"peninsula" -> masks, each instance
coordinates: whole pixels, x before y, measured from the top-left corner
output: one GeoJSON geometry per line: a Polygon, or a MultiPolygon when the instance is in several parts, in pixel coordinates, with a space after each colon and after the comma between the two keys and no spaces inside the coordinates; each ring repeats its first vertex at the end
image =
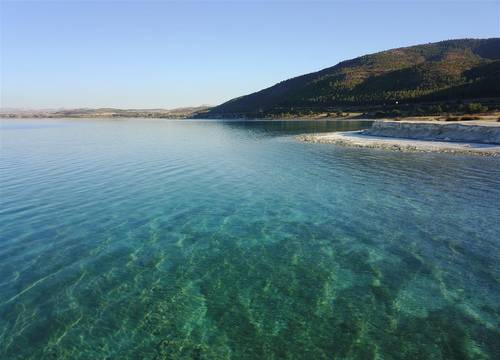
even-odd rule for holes
{"type": "Polygon", "coordinates": [[[460,154],[466,154],[486,156],[500,156],[500,122],[488,121],[484,120],[451,122],[409,119],[400,121],[376,120],[370,128],[362,131],[342,132],[319,134],[302,135],[297,138],[303,141],[334,144],[343,146],[363,148],[372,148],[408,152],[442,152],[460,154]]]}

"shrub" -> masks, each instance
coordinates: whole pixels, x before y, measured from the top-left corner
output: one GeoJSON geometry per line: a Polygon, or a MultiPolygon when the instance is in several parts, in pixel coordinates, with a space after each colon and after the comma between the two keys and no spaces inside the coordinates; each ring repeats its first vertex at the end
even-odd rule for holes
{"type": "Polygon", "coordinates": [[[396,109],[393,109],[390,113],[391,116],[396,117],[401,116],[401,114],[400,110],[396,109]]]}
{"type": "Polygon", "coordinates": [[[467,106],[467,111],[473,113],[478,113],[485,112],[489,109],[487,107],[479,103],[469,103],[467,106]]]}
{"type": "Polygon", "coordinates": [[[414,110],[417,115],[424,115],[426,113],[425,109],[424,109],[420,107],[416,107],[416,109],[414,110]]]}
{"type": "Polygon", "coordinates": [[[439,114],[443,112],[443,110],[441,106],[442,105],[435,105],[430,107],[430,112],[434,114],[439,114]]]}

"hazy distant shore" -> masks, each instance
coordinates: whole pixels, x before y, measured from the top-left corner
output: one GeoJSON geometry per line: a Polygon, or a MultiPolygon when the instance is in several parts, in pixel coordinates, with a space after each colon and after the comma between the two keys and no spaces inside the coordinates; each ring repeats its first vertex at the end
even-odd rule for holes
{"type": "Polygon", "coordinates": [[[0,118],[178,118],[189,118],[195,113],[208,110],[209,106],[200,106],[198,107],[187,107],[171,109],[128,109],[106,108],[101,108],[93,109],[89,108],[67,109],[58,109],[22,110],[16,109],[0,111],[0,118]]]}

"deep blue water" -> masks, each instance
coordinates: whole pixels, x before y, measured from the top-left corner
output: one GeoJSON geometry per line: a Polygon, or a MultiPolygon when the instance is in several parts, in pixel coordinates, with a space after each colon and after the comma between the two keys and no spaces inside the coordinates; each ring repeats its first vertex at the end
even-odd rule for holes
{"type": "Polygon", "coordinates": [[[239,122],[146,120],[3,120],[1,132],[0,285],[0,359],[474,359],[499,359],[500,351],[500,159],[444,154],[403,153],[298,142],[293,135],[304,132],[354,129],[367,123],[239,122]]]}

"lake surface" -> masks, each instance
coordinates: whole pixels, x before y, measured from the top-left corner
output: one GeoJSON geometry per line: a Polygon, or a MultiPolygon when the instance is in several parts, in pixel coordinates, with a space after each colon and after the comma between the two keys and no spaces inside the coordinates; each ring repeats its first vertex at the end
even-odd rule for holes
{"type": "Polygon", "coordinates": [[[369,125],[365,122],[246,122],[147,120],[3,120],[1,134],[0,285],[0,359],[10,359],[495,359],[500,358],[500,159],[442,154],[403,153],[297,142],[294,133],[356,129],[369,125]]]}

